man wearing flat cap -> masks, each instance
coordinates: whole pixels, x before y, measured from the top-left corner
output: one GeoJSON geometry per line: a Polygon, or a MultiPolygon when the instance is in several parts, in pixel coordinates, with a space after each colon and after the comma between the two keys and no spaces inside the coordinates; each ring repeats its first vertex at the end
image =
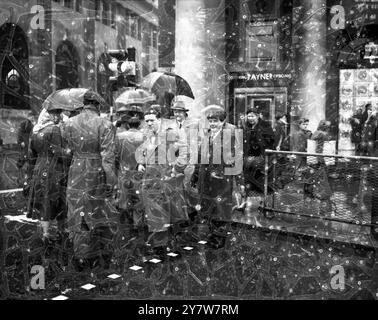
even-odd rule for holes
{"type": "Polygon", "coordinates": [[[100,264],[108,268],[112,254],[112,241],[118,222],[118,213],[108,200],[110,192],[117,182],[115,174],[115,128],[110,121],[100,116],[100,108],[101,98],[94,91],[88,91],[84,96],[84,107],[80,114],[67,120],[63,135],[64,141],[73,154],[73,158],[68,177],[67,192],[68,214],[68,227],[73,244],[76,265],[79,269],[86,266],[93,267],[100,264]]]}

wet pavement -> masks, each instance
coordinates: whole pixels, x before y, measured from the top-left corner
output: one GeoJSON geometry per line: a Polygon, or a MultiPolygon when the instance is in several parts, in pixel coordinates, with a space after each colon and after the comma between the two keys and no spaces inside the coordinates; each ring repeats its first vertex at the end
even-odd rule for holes
{"type": "MultiPolygon", "coordinates": [[[[378,265],[374,246],[349,243],[330,238],[322,238],[320,234],[309,236],[299,232],[291,232],[289,226],[283,227],[283,220],[273,219],[266,219],[255,212],[238,218],[240,221],[227,224],[216,245],[208,238],[199,238],[191,242],[177,242],[175,249],[160,256],[144,254],[138,249],[144,239],[134,237],[127,227],[119,233],[115,241],[115,255],[109,270],[103,270],[99,267],[90,271],[76,272],[70,264],[64,265],[64,255],[57,244],[47,246],[42,242],[37,224],[20,216],[6,216],[1,218],[1,247],[0,266],[3,271],[0,277],[0,299],[52,299],[61,296],[65,299],[241,299],[376,299],[378,295],[378,265]],[[42,265],[45,270],[45,290],[33,290],[30,286],[32,277],[31,268],[35,265],[42,265]],[[335,268],[343,267],[345,275],[343,289],[332,284],[335,268]],[[238,223],[243,219],[246,224],[238,223]]],[[[311,221],[302,222],[302,229],[306,229],[303,225],[311,226],[311,221]]],[[[234,221],[238,220],[235,214],[234,221]]]]}

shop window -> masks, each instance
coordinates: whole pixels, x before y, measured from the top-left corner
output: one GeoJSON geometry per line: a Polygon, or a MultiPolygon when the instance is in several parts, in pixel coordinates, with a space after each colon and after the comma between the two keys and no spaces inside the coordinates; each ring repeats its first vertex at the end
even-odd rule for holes
{"type": "Polygon", "coordinates": [[[73,10],[73,0],[64,0],[64,6],[68,8],[72,8],[73,10]]]}
{"type": "Polygon", "coordinates": [[[96,20],[100,21],[101,20],[103,7],[102,1],[95,0],[95,16],[96,20]]]}
{"type": "Polygon", "coordinates": [[[142,40],[142,18],[141,20],[138,16],[137,21],[137,38],[138,40],[142,40]]]}
{"type": "Polygon", "coordinates": [[[0,61],[0,85],[3,89],[0,95],[0,104],[12,109],[26,109],[30,108],[28,99],[27,97],[29,93],[28,75],[28,42],[26,37],[21,28],[12,24],[4,24],[0,29],[0,52],[2,52],[2,61],[0,61]],[[11,45],[9,48],[9,42],[11,45]]]}
{"type": "Polygon", "coordinates": [[[82,0],[76,0],[75,5],[75,9],[77,12],[82,13],[82,0]]]}
{"type": "Polygon", "coordinates": [[[138,18],[134,13],[130,14],[129,19],[130,30],[130,34],[133,38],[137,39],[138,35],[138,18]]]}
{"type": "Polygon", "coordinates": [[[108,2],[106,1],[104,1],[103,4],[102,19],[102,23],[105,25],[109,25],[109,20],[110,6],[108,2]]]}
{"type": "Polygon", "coordinates": [[[111,8],[110,17],[111,21],[110,22],[110,26],[115,29],[116,29],[116,20],[115,18],[117,14],[117,5],[114,3],[112,3],[111,8]]]}
{"type": "Polygon", "coordinates": [[[272,19],[276,19],[278,16],[278,10],[280,1],[270,0],[251,0],[245,1],[241,1],[241,10],[243,19],[245,19],[250,21],[257,18],[272,19]]]}
{"type": "Polygon", "coordinates": [[[262,23],[253,23],[247,24],[246,33],[246,59],[248,62],[261,61],[276,61],[277,53],[277,45],[278,41],[273,22],[266,22],[262,23]]]}
{"type": "Polygon", "coordinates": [[[67,41],[62,41],[57,49],[55,60],[56,62],[56,90],[67,88],[74,88],[79,86],[79,80],[78,67],[80,63],[78,54],[77,50],[71,42],[67,41]]]}
{"type": "Polygon", "coordinates": [[[150,23],[144,20],[143,23],[143,42],[144,42],[146,46],[151,46],[152,42],[151,38],[152,34],[151,31],[151,27],[150,23]]]}
{"type": "Polygon", "coordinates": [[[339,122],[338,153],[345,155],[355,155],[356,146],[355,145],[356,142],[355,133],[353,135],[350,119],[360,113],[361,115],[365,110],[365,106],[370,103],[375,111],[378,109],[378,68],[359,68],[357,69],[340,69],[339,96],[339,122]]]}
{"type": "Polygon", "coordinates": [[[13,90],[17,92],[19,92],[21,87],[20,82],[20,77],[19,73],[16,69],[12,69],[7,75],[6,80],[6,85],[13,90]]]}
{"type": "Polygon", "coordinates": [[[156,27],[154,26],[152,29],[152,48],[153,46],[156,50],[158,47],[158,31],[156,27]]]}
{"type": "Polygon", "coordinates": [[[125,29],[126,32],[126,35],[131,35],[130,30],[130,11],[126,9],[125,10],[124,15],[125,19],[125,23],[126,29],[125,27],[126,31],[125,29]]]}

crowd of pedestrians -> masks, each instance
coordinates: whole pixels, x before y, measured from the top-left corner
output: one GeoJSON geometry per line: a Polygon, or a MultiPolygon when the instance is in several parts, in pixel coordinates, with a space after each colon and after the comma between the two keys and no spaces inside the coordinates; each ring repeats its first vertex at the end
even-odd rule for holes
{"type": "MultiPolygon", "coordinates": [[[[308,130],[309,119],[299,119],[297,129],[289,132],[288,114],[277,113],[274,126],[262,116],[259,107],[249,107],[237,126],[227,122],[227,112],[221,107],[213,104],[203,109],[207,127],[199,120],[188,116],[188,109],[183,101],[176,101],[172,104],[169,117],[159,104],[135,103],[123,104],[117,108],[118,120],[113,123],[99,113],[101,101],[96,93],[90,90],[85,93],[83,106],[70,112],[58,108],[50,110],[43,109],[35,126],[30,123],[23,124],[26,134],[18,137],[25,151],[20,158],[19,166],[26,164],[26,173],[24,184],[24,194],[27,198],[27,216],[39,220],[44,240],[49,241],[55,237],[67,237],[73,251],[73,263],[80,269],[93,264],[109,265],[114,250],[113,243],[116,233],[125,228],[129,228],[132,234],[144,239],[144,246],[141,250],[162,256],[177,245],[196,240],[196,235],[187,231],[198,225],[205,227],[205,233],[217,243],[213,236],[223,232],[225,224],[231,220],[236,197],[243,197],[249,201],[254,194],[263,194],[265,186],[265,150],[307,152],[309,138],[316,143],[316,153],[322,153],[325,142],[333,139],[328,121],[322,120],[314,133],[308,130]],[[57,220],[58,234],[51,233],[51,222],[57,220]]],[[[372,154],[371,141],[375,140],[376,119],[367,105],[365,112],[357,112],[351,121],[356,149],[360,154],[372,154]]],[[[304,191],[325,201],[331,192],[327,180],[327,168],[322,157],[317,161],[315,169],[323,175],[323,184],[314,191],[314,183],[305,183],[304,191]]],[[[305,177],[308,166],[306,156],[297,156],[294,162],[295,170],[305,177]]],[[[285,177],[284,169],[289,160],[285,157],[277,156],[277,175],[285,177]]]]}

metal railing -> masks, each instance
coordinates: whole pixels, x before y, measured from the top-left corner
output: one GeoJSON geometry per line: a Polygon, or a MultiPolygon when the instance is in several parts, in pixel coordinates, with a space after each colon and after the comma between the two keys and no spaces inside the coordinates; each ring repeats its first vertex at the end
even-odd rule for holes
{"type": "Polygon", "coordinates": [[[266,150],[265,155],[265,166],[264,170],[265,176],[263,204],[260,209],[266,217],[272,219],[277,215],[288,215],[369,227],[378,227],[377,221],[373,221],[373,210],[378,209],[378,157],[354,156],[346,156],[333,154],[306,153],[302,152],[266,150]]]}

